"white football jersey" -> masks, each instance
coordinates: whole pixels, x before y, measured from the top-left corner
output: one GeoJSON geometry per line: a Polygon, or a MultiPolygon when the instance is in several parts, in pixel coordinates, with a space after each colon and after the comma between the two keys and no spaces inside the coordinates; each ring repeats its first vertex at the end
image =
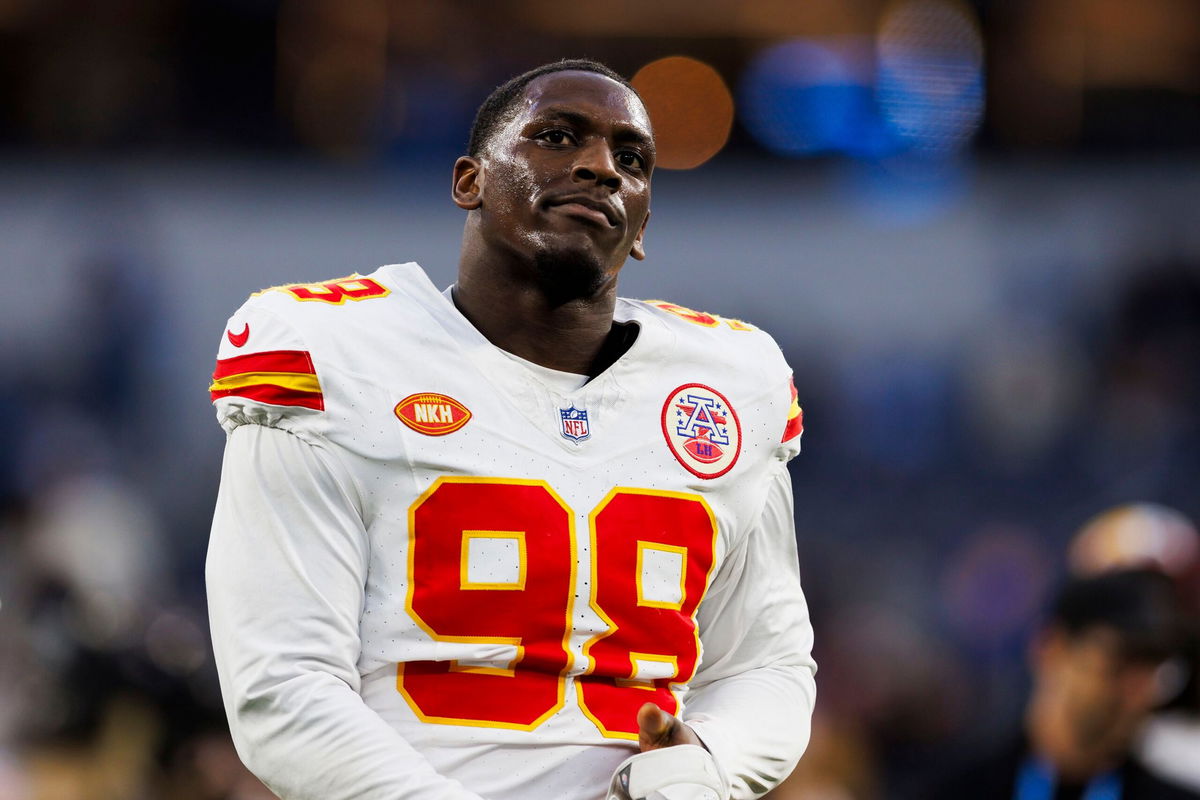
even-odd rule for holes
{"type": "Polygon", "coordinates": [[[633,347],[603,373],[576,389],[519,363],[486,340],[411,262],[325,283],[279,287],[256,294],[228,320],[211,389],[219,421],[230,435],[210,548],[208,575],[214,645],[235,741],[248,764],[284,798],[454,798],[595,800],[603,795],[613,768],[637,748],[636,710],[648,700],[688,721],[713,753],[737,796],[756,796],[786,774],[805,745],[813,699],[811,631],[797,576],[786,462],[798,449],[801,420],[789,369],[772,338],[750,325],[664,303],[618,300],[614,318],[639,326],[633,347]]]}

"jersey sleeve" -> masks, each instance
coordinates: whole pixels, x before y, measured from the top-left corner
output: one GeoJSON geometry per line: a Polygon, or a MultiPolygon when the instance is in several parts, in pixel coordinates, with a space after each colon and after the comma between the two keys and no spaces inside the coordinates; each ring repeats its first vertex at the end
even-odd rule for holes
{"type": "Polygon", "coordinates": [[[255,424],[299,431],[314,424],[325,412],[325,394],[310,350],[294,326],[266,307],[263,299],[252,297],[229,320],[222,336],[209,390],[219,422],[228,433],[240,425],[255,424]]]}
{"type": "Polygon", "coordinates": [[[228,438],[206,567],[210,619],[216,663],[234,743],[247,766],[284,800],[476,800],[482,799],[433,769],[427,759],[362,701],[357,663],[361,647],[359,627],[369,560],[368,540],[354,483],[331,447],[264,424],[235,424],[228,438]]]}
{"type": "Polygon", "coordinates": [[[687,696],[684,719],[702,739],[729,780],[734,800],[759,797],[788,775],[807,746],[815,698],[815,663],[811,656],[813,632],[800,583],[792,511],[791,484],[785,462],[774,463],[766,502],[754,528],[730,551],[698,613],[704,659],[687,696]]]}

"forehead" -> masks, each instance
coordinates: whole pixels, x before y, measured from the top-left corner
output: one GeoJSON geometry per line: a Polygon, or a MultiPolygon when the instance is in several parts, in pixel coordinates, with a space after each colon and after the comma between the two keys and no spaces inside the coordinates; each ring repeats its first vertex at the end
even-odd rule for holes
{"type": "Polygon", "coordinates": [[[610,124],[617,127],[630,128],[648,137],[652,136],[650,121],[645,108],[637,94],[622,84],[603,75],[584,71],[562,71],[540,76],[529,83],[525,88],[522,99],[517,105],[517,119],[528,119],[560,111],[566,111],[585,116],[597,124],[610,124]]]}

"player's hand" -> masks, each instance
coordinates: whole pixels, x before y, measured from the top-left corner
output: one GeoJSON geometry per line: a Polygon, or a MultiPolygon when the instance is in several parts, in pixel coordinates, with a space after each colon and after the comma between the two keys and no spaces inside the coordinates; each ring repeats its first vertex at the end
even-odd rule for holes
{"type": "Polygon", "coordinates": [[[659,708],[655,703],[647,702],[640,707],[637,716],[639,731],[639,747],[641,752],[677,745],[690,744],[704,747],[703,743],[694,731],[683,721],[659,708]]]}

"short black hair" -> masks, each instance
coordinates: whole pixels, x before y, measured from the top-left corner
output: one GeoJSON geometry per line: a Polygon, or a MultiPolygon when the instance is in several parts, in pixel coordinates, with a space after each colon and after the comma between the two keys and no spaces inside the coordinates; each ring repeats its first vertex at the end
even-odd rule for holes
{"type": "Polygon", "coordinates": [[[1121,569],[1087,577],[1072,578],[1061,589],[1051,611],[1051,622],[1073,637],[1097,627],[1111,628],[1119,635],[1124,656],[1136,661],[1160,661],[1176,654],[1182,644],[1183,618],[1174,586],[1167,576],[1155,570],[1145,569],[1121,569]]]}
{"type": "Polygon", "coordinates": [[[605,64],[589,59],[565,59],[560,61],[544,64],[514,77],[493,90],[477,110],[470,134],[467,153],[472,157],[478,157],[497,128],[503,124],[516,100],[520,97],[527,85],[535,79],[544,75],[564,71],[579,71],[596,73],[618,82],[637,94],[636,90],[629,81],[605,64]]]}

